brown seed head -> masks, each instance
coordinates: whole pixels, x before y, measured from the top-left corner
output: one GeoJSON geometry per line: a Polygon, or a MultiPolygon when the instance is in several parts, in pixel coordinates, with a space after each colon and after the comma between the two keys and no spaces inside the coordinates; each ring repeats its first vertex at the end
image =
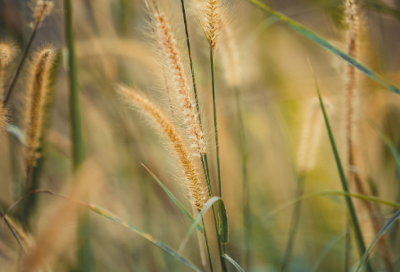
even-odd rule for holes
{"type": "Polygon", "coordinates": [[[180,164],[184,178],[184,185],[189,195],[189,199],[194,206],[200,211],[206,202],[208,197],[207,188],[205,184],[205,180],[199,175],[192,157],[189,152],[182,138],[174,125],[162,111],[143,95],[139,94],[138,92],[123,86],[118,86],[117,92],[131,105],[138,109],[142,110],[157,126],[161,130],[163,135],[168,139],[171,145],[171,149],[172,153],[177,159],[180,164]]]}
{"type": "Polygon", "coordinates": [[[54,5],[52,1],[48,0],[39,0],[36,2],[35,15],[35,25],[38,26],[39,26],[44,19],[45,17],[49,15],[54,5]]]}
{"type": "Polygon", "coordinates": [[[223,6],[222,0],[205,0],[204,3],[199,4],[200,13],[199,20],[208,41],[211,47],[213,52],[215,52],[217,48],[217,42],[223,28],[223,22],[221,17],[221,13],[223,6]]]}
{"type": "Polygon", "coordinates": [[[44,110],[45,96],[47,95],[49,75],[49,72],[54,59],[54,50],[51,48],[45,48],[36,53],[31,67],[31,78],[28,83],[27,106],[25,119],[26,118],[27,127],[26,131],[27,141],[26,165],[28,169],[35,166],[37,158],[39,157],[38,149],[40,146],[40,141],[42,129],[42,122],[44,110]]]}

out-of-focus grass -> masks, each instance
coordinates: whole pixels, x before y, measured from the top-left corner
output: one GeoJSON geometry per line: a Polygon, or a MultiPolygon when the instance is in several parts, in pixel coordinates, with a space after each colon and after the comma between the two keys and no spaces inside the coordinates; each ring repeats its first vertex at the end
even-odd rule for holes
{"type": "MultiPolygon", "coordinates": [[[[245,134],[249,208],[245,218],[250,222],[251,233],[246,235],[243,215],[242,156],[238,136],[239,127],[236,95],[221,76],[225,70],[217,50],[215,67],[219,141],[223,198],[227,211],[230,237],[226,247],[227,254],[244,268],[246,261],[246,237],[251,237],[250,260],[247,271],[277,271],[281,268],[290,228],[292,205],[269,217],[271,211],[295,198],[296,182],[294,162],[300,141],[303,116],[308,101],[316,96],[314,81],[306,58],[311,60],[323,95],[333,103],[333,111],[329,118],[340,156],[345,157],[344,116],[342,70],[345,62],[312,41],[303,37],[279,21],[266,25],[265,20],[274,19],[245,1],[231,1],[232,24],[237,41],[243,83],[240,89],[240,108],[245,134]]],[[[178,174],[169,153],[160,142],[160,138],[141,116],[125,107],[114,92],[114,85],[121,82],[131,84],[163,104],[163,95],[159,90],[163,83],[157,76],[162,72],[157,62],[156,55],[149,46],[147,16],[143,0],[74,1],[74,18],[82,120],[82,131],[87,157],[101,169],[99,178],[88,174],[83,182],[90,183],[90,197],[86,201],[109,211],[177,251],[192,223],[141,165],[146,165],[187,209],[191,210],[175,178],[178,174]]],[[[359,140],[362,144],[360,174],[374,181],[378,199],[399,203],[399,174],[394,155],[399,149],[398,131],[400,98],[366,76],[362,76],[360,84],[360,109],[359,140]]],[[[298,231],[293,246],[293,258],[287,266],[287,271],[344,271],[346,206],[343,196],[319,196],[303,199],[298,231]]],[[[187,267],[131,231],[101,217],[90,215],[95,271],[190,271],[187,267]]],[[[365,6],[360,6],[363,16],[362,56],[360,61],[399,87],[398,36],[400,22],[395,17],[398,6],[395,2],[368,1],[365,6]]],[[[66,51],[62,50],[64,59],[59,69],[46,147],[43,152],[44,163],[39,188],[72,194],[70,139],[66,51]]],[[[207,150],[214,192],[218,192],[208,45],[188,3],[188,22],[201,116],[209,145],[207,150]]],[[[265,1],[270,6],[311,29],[341,50],[345,50],[341,1],[288,1],[265,1]]],[[[3,211],[22,195],[23,175],[23,145],[12,136],[5,134],[0,142],[0,205],[3,211]]],[[[325,130],[317,154],[316,166],[308,173],[304,194],[311,195],[326,191],[341,191],[341,186],[328,136],[325,130]]],[[[22,49],[29,39],[30,13],[25,1],[0,0],[0,39],[14,39],[22,49]]],[[[76,262],[75,220],[63,220],[65,229],[54,230],[54,239],[66,233],[71,243],[64,242],[51,261],[52,271],[70,271],[76,262]]],[[[63,3],[55,1],[55,11],[44,21],[31,48],[50,42],[60,49],[64,48],[63,3]]],[[[4,221],[0,226],[0,262],[4,271],[13,271],[22,265],[25,257],[4,221]]],[[[37,233],[31,233],[40,242],[42,233],[62,209],[62,204],[55,205],[47,196],[38,196],[38,206],[33,219],[38,225],[37,233]]],[[[24,129],[20,113],[24,108],[22,101],[28,71],[23,68],[10,100],[11,123],[24,129]]],[[[186,53],[186,40],[179,1],[159,1],[159,7],[171,17],[181,49],[186,53]]],[[[219,253],[212,215],[207,213],[205,220],[215,270],[219,271],[219,253]]],[[[194,234],[181,254],[196,266],[201,267],[199,249],[194,234]]],[[[369,216],[379,216],[385,223],[398,209],[378,204],[380,208],[378,215],[358,214],[361,225],[368,221],[369,216]]],[[[394,224],[389,230],[392,256],[398,256],[398,225],[394,224]]],[[[383,270],[383,265],[376,248],[369,257],[374,271],[383,270]]],[[[17,208],[10,216],[24,226],[22,215],[17,208]]],[[[18,61],[9,66],[7,85],[17,67],[18,61]]],[[[357,266],[359,259],[353,245],[351,264],[357,266]]],[[[230,272],[234,270],[231,264],[227,263],[230,272]]]]}

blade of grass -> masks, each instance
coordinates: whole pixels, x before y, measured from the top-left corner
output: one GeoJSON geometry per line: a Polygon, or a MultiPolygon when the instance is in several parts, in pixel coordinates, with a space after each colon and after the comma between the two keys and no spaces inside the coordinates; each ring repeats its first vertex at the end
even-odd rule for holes
{"type": "Polygon", "coordinates": [[[259,8],[271,14],[286,23],[292,28],[301,34],[305,36],[323,47],[336,55],[349,63],[365,74],[372,79],[381,84],[396,94],[400,95],[400,90],[391,82],[378,74],[363,64],[341,50],[331,44],[325,39],[308,28],[296,21],[289,18],[281,13],[274,10],[262,3],[257,0],[246,0],[259,8]]]}
{"type": "Polygon", "coordinates": [[[178,250],[178,254],[181,254],[187,243],[197,224],[202,220],[203,216],[207,211],[210,207],[212,207],[214,203],[221,200],[222,201],[220,197],[216,197],[216,196],[208,200],[206,204],[204,206],[202,210],[197,217],[195,221],[196,222],[193,222],[187,233],[181,243],[178,250]]]}
{"type": "MultiPolygon", "coordinates": [[[[182,204],[168,189],[147,167],[143,164],[142,165],[150,174],[157,182],[161,187],[167,194],[180,210],[193,222],[195,222],[195,218],[192,215],[182,204]]],[[[199,224],[198,223],[197,228],[202,234],[204,231],[203,227],[199,224]]]]}
{"type": "Polygon", "coordinates": [[[6,130],[12,135],[24,145],[26,144],[25,137],[25,135],[23,131],[16,125],[12,124],[8,124],[6,130]]]}
{"type": "Polygon", "coordinates": [[[13,235],[16,239],[18,243],[24,252],[25,253],[26,253],[23,245],[22,244],[21,240],[19,238],[18,234],[12,225],[9,221],[6,214],[0,209],[0,215],[6,223],[9,228],[11,231],[13,235]]]}
{"type": "MultiPolygon", "coordinates": [[[[75,49],[75,40],[73,24],[73,9],[71,0],[64,0],[65,26],[65,37],[68,50],[68,62],[69,98],[69,102],[72,150],[72,162],[73,172],[75,173],[82,164],[85,158],[83,138],[82,137],[81,116],[80,111],[79,90],[77,64],[75,49]]],[[[79,215],[78,240],[78,244],[83,245],[78,248],[78,271],[91,272],[95,272],[94,263],[94,259],[90,236],[90,222],[88,212],[84,212],[79,215]]]]}
{"type": "Polygon", "coordinates": [[[48,194],[57,197],[63,198],[88,209],[91,211],[96,213],[103,217],[115,222],[129,229],[134,232],[172,256],[183,264],[187,266],[193,270],[197,272],[203,272],[188,260],[179,254],[164,243],[154,238],[149,234],[138,228],[132,224],[120,218],[114,214],[93,204],[89,204],[75,199],[49,190],[36,190],[30,192],[26,194],[22,197],[9,206],[5,213],[2,213],[4,218],[5,218],[7,214],[26,198],[30,195],[39,193],[48,194]]]}
{"type": "Polygon", "coordinates": [[[368,261],[368,257],[370,253],[375,246],[379,240],[385,233],[396,221],[400,216],[400,211],[397,211],[388,221],[383,227],[381,230],[371,243],[361,260],[355,272],[359,272],[363,267],[366,261],[367,262],[368,261]]]}
{"type": "Polygon", "coordinates": [[[230,262],[239,272],[244,272],[244,271],[238,263],[234,260],[227,254],[226,253],[223,255],[223,259],[224,258],[230,262]]]}
{"type": "Polygon", "coordinates": [[[346,235],[347,231],[341,233],[333,238],[324,248],[320,254],[314,266],[313,267],[312,272],[317,272],[320,265],[325,258],[328,254],[339,241],[343,239],[346,235]]]}
{"type": "MultiPolygon", "coordinates": [[[[334,155],[336,163],[342,186],[344,192],[350,193],[349,188],[344,172],[340,157],[336,145],[330,125],[325,108],[324,104],[321,97],[320,92],[316,78],[314,73],[310,64],[311,69],[313,74],[317,92],[323,114],[331,145],[334,155]]],[[[361,259],[366,251],[366,248],[361,229],[352,199],[347,195],[345,198],[349,214],[351,219],[351,223],[354,233],[359,255],[361,259]]],[[[368,261],[367,268],[368,266],[368,271],[373,271],[368,261]]]]}

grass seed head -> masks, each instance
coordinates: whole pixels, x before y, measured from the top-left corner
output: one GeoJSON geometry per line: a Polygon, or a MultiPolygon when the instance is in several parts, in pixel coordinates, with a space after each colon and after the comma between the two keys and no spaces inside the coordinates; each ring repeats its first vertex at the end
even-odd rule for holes
{"type": "Polygon", "coordinates": [[[28,83],[27,106],[25,115],[27,128],[26,130],[27,144],[26,165],[28,169],[35,166],[37,158],[39,157],[38,149],[40,146],[40,142],[42,131],[42,121],[44,110],[45,97],[46,97],[48,88],[49,72],[55,56],[53,48],[44,48],[36,53],[32,64],[31,65],[31,77],[28,83]]]}
{"type": "Polygon", "coordinates": [[[165,138],[170,142],[171,152],[178,161],[181,167],[182,172],[184,189],[188,192],[188,199],[199,211],[203,208],[208,198],[207,187],[204,178],[199,173],[195,162],[189,152],[185,142],[173,123],[169,119],[161,110],[146,97],[136,91],[123,86],[118,86],[117,91],[125,100],[129,104],[142,111],[146,114],[149,119],[155,123],[157,128],[161,131],[165,138]]]}

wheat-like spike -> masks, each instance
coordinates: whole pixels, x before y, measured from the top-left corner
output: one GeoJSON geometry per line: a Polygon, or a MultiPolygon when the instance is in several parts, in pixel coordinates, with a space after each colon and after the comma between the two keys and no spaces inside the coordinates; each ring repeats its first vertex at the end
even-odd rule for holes
{"type": "Polygon", "coordinates": [[[182,111],[184,127],[187,131],[190,139],[190,145],[194,147],[196,153],[201,154],[205,153],[205,143],[202,131],[198,120],[197,111],[191,95],[192,93],[190,88],[187,82],[185,70],[180,51],[178,49],[176,45],[176,41],[173,33],[165,15],[165,14],[157,12],[155,16],[156,20],[156,25],[155,29],[158,43],[158,47],[168,81],[172,86],[171,91],[179,104],[179,111],[182,111]]]}
{"type": "Polygon", "coordinates": [[[217,46],[218,40],[223,28],[223,22],[221,16],[221,10],[223,9],[223,5],[222,0],[205,0],[205,2],[199,4],[200,9],[199,20],[208,41],[211,47],[213,52],[215,53],[217,46]]]}
{"type": "Polygon", "coordinates": [[[31,78],[29,82],[27,98],[26,121],[27,125],[26,134],[27,147],[26,156],[26,163],[27,171],[34,167],[39,156],[38,149],[40,146],[40,141],[42,129],[42,119],[44,108],[45,97],[47,93],[48,87],[49,72],[54,58],[54,50],[51,48],[45,48],[36,53],[34,57],[34,60],[31,66],[31,78]]]}
{"type": "Polygon", "coordinates": [[[35,13],[35,27],[39,27],[45,18],[45,17],[49,15],[54,5],[54,4],[52,1],[48,0],[39,0],[36,2],[35,13]]]}
{"type": "MultiPolygon", "coordinates": [[[[322,130],[323,132],[324,122],[323,117],[320,106],[320,103],[318,99],[313,99],[309,104],[306,110],[304,117],[304,121],[301,135],[301,139],[297,156],[297,160],[298,170],[301,175],[305,174],[314,167],[318,148],[321,138],[322,130]]],[[[332,111],[332,104],[324,97],[324,106],[327,111],[332,111]]]]}
{"type": "Polygon", "coordinates": [[[136,91],[123,86],[119,86],[117,91],[125,98],[128,103],[145,112],[148,117],[157,124],[157,126],[162,132],[164,136],[168,139],[171,144],[173,153],[177,158],[183,170],[184,176],[184,184],[189,194],[189,200],[200,212],[206,202],[208,197],[206,184],[202,177],[198,173],[193,158],[190,154],[184,143],[184,141],[173,124],[164,113],[147,98],[136,91]]]}
{"type": "MultiPolygon", "coordinates": [[[[347,108],[346,117],[346,128],[347,144],[348,162],[350,169],[349,181],[351,186],[360,194],[368,195],[368,189],[364,184],[358,170],[356,138],[357,134],[357,104],[359,99],[357,91],[358,81],[358,74],[356,68],[351,65],[346,65],[345,77],[346,89],[346,104],[347,108]]],[[[355,0],[345,0],[345,16],[348,27],[346,38],[347,40],[347,53],[351,56],[356,59],[359,57],[360,32],[360,21],[357,6],[355,0]]],[[[372,203],[365,201],[359,201],[365,209],[371,215],[370,224],[364,224],[364,229],[369,232],[373,231],[376,235],[380,230],[382,226],[378,218],[375,217],[376,210],[372,203]]],[[[393,261],[389,251],[388,242],[386,237],[383,237],[378,243],[381,255],[389,272],[393,270],[393,261]]],[[[356,205],[361,209],[360,205],[356,205]]]]}

